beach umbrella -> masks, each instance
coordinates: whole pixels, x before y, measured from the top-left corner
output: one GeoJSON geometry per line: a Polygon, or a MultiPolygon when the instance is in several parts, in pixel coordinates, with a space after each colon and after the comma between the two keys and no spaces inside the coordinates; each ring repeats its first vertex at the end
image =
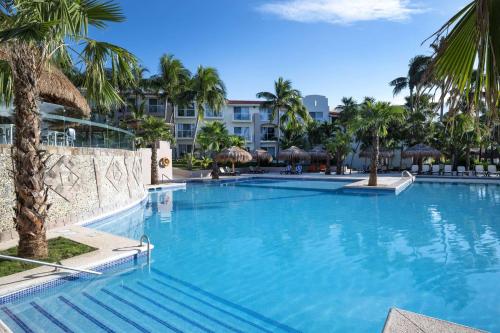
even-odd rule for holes
{"type": "Polygon", "coordinates": [[[254,160],[260,165],[261,162],[269,163],[272,162],[273,158],[271,154],[267,151],[262,149],[257,149],[252,152],[253,161],[254,160]]]}
{"type": "Polygon", "coordinates": [[[422,162],[425,157],[432,157],[437,159],[441,157],[441,152],[438,150],[429,146],[422,144],[418,144],[407,149],[403,152],[402,156],[406,158],[409,157],[416,158],[418,161],[418,173],[422,173],[422,162]]]}
{"type": "Polygon", "coordinates": [[[232,163],[232,168],[233,174],[235,171],[235,163],[246,163],[252,161],[252,155],[244,149],[234,146],[233,147],[227,148],[222,151],[216,155],[215,160],[221,163],[225,163],[229,162],[232,163]]]}
{"type": "Polygon", "coordinates": [[[280,151],[279,154],[278,159],[280,160],[289,161],[293,165],[298,162],[306,160],[310,160],[311,157],[310,154],[303,150],[295,146],[292,146],[288,148],[280,151]]]}

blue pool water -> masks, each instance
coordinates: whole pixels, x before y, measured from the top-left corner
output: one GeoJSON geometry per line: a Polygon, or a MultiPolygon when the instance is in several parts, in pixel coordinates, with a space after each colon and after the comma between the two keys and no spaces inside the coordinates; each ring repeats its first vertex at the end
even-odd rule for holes
{"type": "Polygon", "coordinates": [[[341,191],[342,182],[253,180],[222,184],[189,184],[187,189],[152,193],[147,203],[118,216],[95,224],[93,228],[137,239],[146,232],[155,246],[150,271],[140,263],[123,265],[101,278],[68,282],[62,286],[1,307],[0,317],[16,332],[270,332],[380,332],[390,307],[397,307],[500,333],[500,186],[417,183],[398,196],[386,194],[370,195],[346,194],[341,191]]]}

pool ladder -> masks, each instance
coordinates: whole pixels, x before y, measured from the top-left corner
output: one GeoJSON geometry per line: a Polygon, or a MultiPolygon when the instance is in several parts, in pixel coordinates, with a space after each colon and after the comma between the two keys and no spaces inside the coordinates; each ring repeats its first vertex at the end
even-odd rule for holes
{"type": "Polygon", "coordinates": [[[149,237],[145,234],[143,234],[140,239],[140,243],[139,246],[142,247],[143,245],[143,240],[145,240],[147,245],[147,265],[150,266],[150,261],[151,251],[150,247],[151,243],[149,237]]]}

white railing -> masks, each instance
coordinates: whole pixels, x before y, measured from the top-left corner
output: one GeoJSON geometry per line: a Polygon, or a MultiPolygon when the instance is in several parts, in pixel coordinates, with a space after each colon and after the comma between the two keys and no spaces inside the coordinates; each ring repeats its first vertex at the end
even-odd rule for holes
{"type": "Polygon", "coordinates": [[[100,272],[90,270],[71,267],[62,265],[45,262],[31,259],[28,259],[10,256],[4,255],[0,255],[0,259],[4,259],[8,260],[24,262],[39,265],[52,267],[74,271],[92,274],[97,275],[102,275],[102,273],[100,272]]]}

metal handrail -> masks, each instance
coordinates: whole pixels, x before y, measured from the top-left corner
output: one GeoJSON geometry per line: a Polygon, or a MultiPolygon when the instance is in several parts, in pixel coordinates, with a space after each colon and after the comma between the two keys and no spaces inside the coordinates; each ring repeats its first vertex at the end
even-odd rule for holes
{"type": "Polygon", "coordinates": [[[45,262],[31,259],[28,259],[11,256],[4,255],[0,255],[0,259],[4,259],[8,260],[17,261],[35,264],[39,265],[52,267],[64,269],[74,271],[92,274],[97,275],[102,275],[102,273],[100,272],[90,270],[71,267],[62,265],[45,262]]]}
{"type": "Polygon", "coordinates": [[[147,244],[147,261],[148,267],[150,264],[150,245],[151,245],[149,237],[145,234],[141,236],[140,241],[140,245],[138,246],[142,247],[143,245],[143,240],[145,240],[147,244]]]}

